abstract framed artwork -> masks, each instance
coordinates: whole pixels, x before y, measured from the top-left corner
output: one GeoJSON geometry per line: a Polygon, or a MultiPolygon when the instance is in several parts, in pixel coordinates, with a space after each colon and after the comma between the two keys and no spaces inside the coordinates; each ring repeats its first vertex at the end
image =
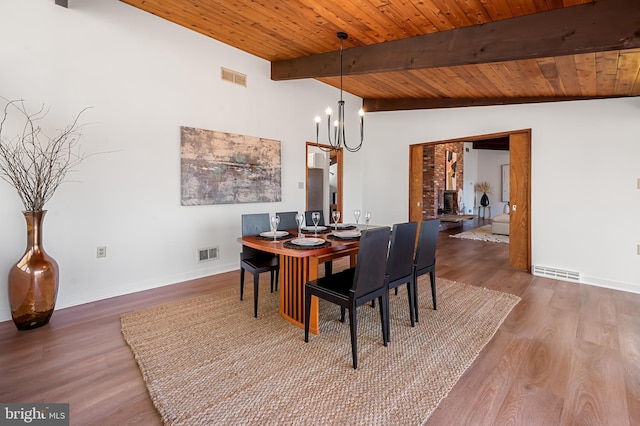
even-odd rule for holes
{"type": "Polygon", "coordinates": [[[281,201],[281,141],[189,127],[181,127],[181,202],[182,206],[271,202],[281,201]]]}
{"type": "Polygon", "coordinates": [[[445,190],[456,190],[457,184],[456,167],[457,169],[457,153],[452,151],[446,151],[445,172],[445,190]]]}

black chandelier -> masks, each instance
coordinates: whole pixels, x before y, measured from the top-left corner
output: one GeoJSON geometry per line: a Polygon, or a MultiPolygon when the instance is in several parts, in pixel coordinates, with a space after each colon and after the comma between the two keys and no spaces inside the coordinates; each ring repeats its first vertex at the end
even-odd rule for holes
{"type": "MultiPolygon", "coordinates": [[[[334,122],[333,139],[331,136],[331,117],[332,111],[330,107],[326,108],[328,136],[329,145],[331,146],[330,150],[338,150],[343,147],[351,152],[359,151],[362,145],[364,137],[364,111],[361,107],[359,111],[360,121],[360,141],[358,145],[354,147],[349,146],[346,141],[345,131],[344,110],[344,101],[342,95],[343,91],[342,87],[343,75],[343,40],[347,39],[348,34],[344,32],[338,32],[337,36],[340,40],[340,99],[338,103],[338,109],[337,118],[334,122]]],[[[318,147],[322,149],[319,143],[319,129],[321,120],[320,116],[316,116],[315,120],[316,126],[316,143],[318,147]]]]}

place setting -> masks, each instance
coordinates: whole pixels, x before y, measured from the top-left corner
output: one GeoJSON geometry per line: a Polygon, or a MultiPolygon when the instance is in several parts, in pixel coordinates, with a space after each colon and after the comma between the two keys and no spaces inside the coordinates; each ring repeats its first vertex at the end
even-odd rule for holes
{"type": "Polygon", "coordinates": [[[269,240],[275,242],[290,239],[296,237],[287,231],[281,230],[277,230],[280,222],[280,217],[276,215],[270,217],[270,231],[261,232],[256,238],[262,240],[269,240]]]}
{"type": "MultiPolygon", "coordinates": [[[[320,221],[320,212],[313,212],[312,217],[313,225],[302,226],[300,221],[298,224],[300,233],[303,234],[313,234],[316,238],[318,235],[318,233],[327,233],[331,231],[327,226],[319,225],[320,221]]],[[[304,216],[302,216],[302,220],[304,220],[304,216]]]]}
{"type": "Polygon", "coordinates": [[[335,210],[332,213],[332,217],[334,224],[331,226],[334,228],[334,232],[340,230],[353,230],[357,229],[357,226],[353,224],[343,223],[338,223],[338,219],[339,220],[341,215],[339,211],[335,210]]]}
{"type": "Polygon", "coordinates": [[[300,250],[314,248],[312,249],[328,247],[332,244],[330,242],[318,237],[299,237],[283,242],[283,247],[287,248],[296,249],[300,250]]]}
{"type": "MultiPolygon", "coordinates": [[[[361,212],[357,208],[354,212],[354,216],[356,220],[356,225],[348,224],[338,223],[340,216],[340,212],[336,211],[333,212],[332,217],[334,221],[334,230],[326,237],[331,240],[346,241],[355,241],[360,239],[361,235],[361,230],[357,228],[361,212]]],[[[366,226],[367,228],[372,214],[368,211],[365,215],[366,226]]]]}
{"type": "Polygon", "coordinates": [[[316,213],[313,214],[312,219],[315,223],[315,226],[303,226],[304,220],[304,214],[298,213],[295,218],[298,228],[298,235],[296,238],[283,242],[283,247],[287,248],[296,249],[321,248],[329,246],[330,243],[321,238],[316,237],[318,232],[322,232],[321,229],[326,231],[326,226],[317,226],[319,221],[319,213],[316,217],[316,213]],[[306,233],[316,234],[314,237],[305,237],[306,233]]]}

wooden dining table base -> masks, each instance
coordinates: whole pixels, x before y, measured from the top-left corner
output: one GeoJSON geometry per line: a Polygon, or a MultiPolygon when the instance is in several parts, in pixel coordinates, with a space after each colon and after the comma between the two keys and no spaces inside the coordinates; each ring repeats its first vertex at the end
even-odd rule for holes
{"type": "MultiPolygon", "coordinates": [[[[304,287],[306,282],[318,279],[318,269],[320,264],[340,257],[350,256],[350,266],[354,267],[356,263],[357,253],[357,247],[349,250],[326,254],[317,256],[301,257],[296,257],[280,254],[280,314],[286,319],[299,327],[304,328],[304,287]]],[[[309,327],[310,333],[319,334],[318,302],[318,298],[312,297],[309,327]]]]}

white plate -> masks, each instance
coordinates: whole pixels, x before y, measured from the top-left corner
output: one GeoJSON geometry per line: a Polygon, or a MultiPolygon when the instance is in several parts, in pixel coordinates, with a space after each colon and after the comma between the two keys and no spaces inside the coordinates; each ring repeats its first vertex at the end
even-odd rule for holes
{"type": "Polygon", "coordinates": [[[297,238],[290,240],[291,243],[296,245],[305,246],[312,246],[319,245],[324,243],[324,240],[320,238],[297,238]]]}
{"type": "MultiPolygon", "coordinates": [[[[265,237],[273,238],[274,237],[274,233],[271,231],[268,231],[260,233],[260,236],[265,237]]],[[[275,231],[275,236],[277,237],[281,237],[285,236],[289,234],[287,231],[275,231]]]]}
{"type": "MultiPolygon", "coordinates": [[[[345,229],[350,227],[355,225],[353,225],[346,223],[338,223],[337,226],[338,229],[345,229]]],[[[330,226],[333,228],[335,228],[335,224],[330,226]]]]}
{"type": "MultiPolygon", "coordinates": [[[[314,232],[315,230],[315,226],[304,226],[302,229],[306,231],[309,231],[314,232]]],[[[326,230],[328,228],[325,226],[319,226],[321,225],[317,226],[317,230],[318,232],[326,230]]]]}
{"type": "Polygon", "coordinates": [[[337,237],[342,238],[353,238],[362,236],[360,230],[347,230],[343,231],[333,231],[332,234],[337,237]]]}

